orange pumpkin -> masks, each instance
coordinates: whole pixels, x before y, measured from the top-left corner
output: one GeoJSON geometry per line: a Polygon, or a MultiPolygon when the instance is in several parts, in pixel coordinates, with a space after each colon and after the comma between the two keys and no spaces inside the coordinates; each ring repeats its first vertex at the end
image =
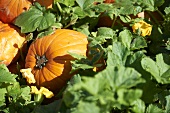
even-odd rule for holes
{"type": "Polygon", "coordinates": [[[73,75],[74,74],[70,74],[71,66],[71,65],[70,61],[75,59],[69,55],[68,52],[71,52],[83,55],[86,55],[88,41],[87,40],[87,36],[79,32],[71,30],[65,29],[58,29],[51,35],[46,36],[38,39],[31,44],[28,51],[25,62],[26,62],[25,67],[26,68],[31,68],[34,75],[36,81],[35,85],[39,88],[41,86],[43,86],[54,92],[56,92],[60,90],[73,75]]]}
{"type": "Polygon", "coordinates": [[[25,41],[25,35],[20,33],[18,29],[14,26],[13,25],[5,24],[0,21],[0,61],[1,61],[0,63],[6,64],[7,66],[12,62],[14,62],[19,58],[20,54],[20,49],[24,43],[25,41]]]}
{"type": "Polygon", "coordinates": [[[22,47],[22,57],[21,55],[17,55],[17,57],[20,57],[14,62],[13,62],[7,66],[10,72],[15,74],[19,74],[20,73],[20,69],[26,68],[25,67],[25,58],[28,51],[27,43],[25,43],[22,47]]]}
{"type": "Polygon", "coordinates": [[[12,23],[14,21],[16,17],[20,15],[23,11],[28,10],[31,5],[31,2],[28,0],[0,0],[0,20],[4,22],[5,23],[12,23]]]}
{"type": "Polygon", "coordinates": [[[52,2],[53,4],[54,0],[33,0],[33,2],[37,2],[43,6],[45,6],[47,8],[52,8],[52,2]]]}

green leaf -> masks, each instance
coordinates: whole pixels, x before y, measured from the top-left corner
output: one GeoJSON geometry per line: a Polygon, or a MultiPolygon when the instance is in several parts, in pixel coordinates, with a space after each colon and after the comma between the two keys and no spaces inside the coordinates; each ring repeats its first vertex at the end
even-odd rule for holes
{"type": "Polygon", "coordinates": [[[130,45],[132,40],[132,35],[130,31],[125,29],[125,30],[119,33],[119,41],[123,43],[121,44],[124,44],[125,47],[129,49],[130,49],[130,45]]]}
{"type": "Polygon", "coordinates": [[[55,101],[49,104],[45,105],[43,105],[35,107],[34,111],[31,113],[51,113],[58,112],[62,101],[60,98],[59,100],[55,100],[55,101]]]}
{"type": "MultiPolygon", "coordinates": [[[[118,7],[120,7],[120,14],[127,15],[134,14],[135,15],[142,11],[142,8],[139,6],[134,4],[136,3],[132,0],[127,0],[122,2],[122,0],[117,0],[115,1],[119,4],[117,5],[122,4],[118,7]]],[[[140,2],[139,0],[138,2],[140,2]]]]}
{"type": "Polygon", "coordinates": [[[158,54],[156,57],[156,62],[151,59],[152,58],[147,57],[143,58],[141,62],[143,69],[144,69],[148,72],[151,73],[152,77],[153,75],[154,77],[157,81],[159,83],[165,84],[170,83],[170,66],[168,65],[164,62],[164,58],[162,57],[165,57],[161,54],[158,54]]]}
{"type": "Polygon", "coordinates": [[[72,52],[68,52],[70,51],[67,52],[73,57],[79,60],[87,58],[85,57],[87,56],[77,54],[72,52]]]}
{"type": "Polygon", "coordinates": [[[23,13],[18,17],[17,18],[15,21],[15,25],[19,26],[20,28],[21,26],[21,31],[22,33],[26,33],[36,31],[34,30],[40,31],[44,30],[48,28],[54,24],[56,20],[55,21],[55,16],[52,12],[51,14],[48,10],[45,10],[45,8],[40,6],[40,4],[36,3],[35,6],[33,6],[27,11],[23,13]]]}
{"type": "Polygon", "coordinates": [[[6,88],[1,88],[0,91],[0,108],[1,108],[5,107],[6,103],[5,102],[5,98],[6,92],[7,94],[6,88]]]}
{"type": "Polygon", "coordinates": [[[72,65],[72,69],[71,73],[79,69],[84,69],[82,70],[88,69],[92,69],[93,67],[94,66],[90,66],[90,65],[79,62],[71,61],[72,65]]]}
{"type": "Polygon", "coordinates": [[[100,109],[95,103],[85,102],[80,101],[77,107],[76,108],[75,110],[74,107],[72,111],[71,109],[71,113],[100,113],[100,109]]]}
{"type": "Polygon", "coordinates": [[[146,57],[144,58],[143,58],[141,62],[143,69],[144,69],[152,74],[158,82],[162,82],[161,81],[160,79],[161,79],[159,75],[159,69],[157,65],[156,66],[156,62],[155,62],[151,59],[146,57]]]}
{"type": "Polygon", "coordinates": [[[16,82],[16,78],[15,80],[16,76],[17,75],[12,74],[7,70],[6,66],[2,65],[0,65],[0,86],[2,82],[3,83],[7,83],[12,84],[16,82]]]}
{"type": "Polygon", "coordinates": [[[104,70],[100,72],[93,77],[82,76],[82,80],[76,84],[74,84],[70,87],[65,90],[63,97],[64,101],[67,107],[73,108],[73,110],[77,111],[77,109],[86,109],[86,103],[88,107],[88,103],[85,102],[89,102],[93,105],[95,105],[94,107],[100,108],[100,112],[109,112],[113,106],[121,108],[121,105],[132,105],[132,103],[141,97],[142,93],[142,91],[138,89],[131,89],[131,88],[136,86],[137,84],[144,83],[144,80],[142,79],[140,74],[132,68],[127,68],[123,66],[118,67],[110,66],[106,66],[108,67],[104,70]],[[83,108],[79,108],[80,106],[80,101],[85,104],[83,108]],[[129,97],[135,97],[133,98],[129,99],[131,98],[129,97]],[[117,97],[119,98],[117,101],[117,97]]]}
{"type": "Polygon", "coordinates": [[[74,113],[100,113],[100,109],[95,103],[83,102],[82,103],[81,100],[76,109],[72,109],[74,110],[70,112],[74,113]]]}
{"type": "Polygon", "coordinates": [[[81,90],[77,91],[77,88],[75,84],[73,87],[66,88],[68,89],[64,92],[63,97],[63,101],[67,107],[71,107],[79,102],[81,97],[81,90]]]}
{"type": "Polygon", "coordinates": [[[170,13],[170,7],[166,7],[164,10],[165,13],[168,14],[170,13]]]}
{"type": "Polygon", "coordinates": [[[84,24],[78,27],[79,28],[74,28],[74,30],[78,31],[88,36],[90,34],[89,30],[89,26],[86,24],[84,24]]]}
{"type": "Polygon", "coordinates": [[[111,28],[105,27],[100,27],[99,29],[98,27],[97,36],[102,36],[106,38],[104,39],[112,39],[112,38],[115,34],[115,33],[111,28]]]}
{"type": "Polygon", "coordinates": [[[108,51],[108,55],[107,64],[109,66],[114,66],[125,65],[125,63],[127,59],[127,57],[130,53],[130,51],[126,46],[119,42],[113,42],[112,48],[111,49],[113,50],[108,51]]]}
{"type": "Polygon", "coordinates": [[[48,30],[41,32],[36,36],[39,38],[40,38],[51,34],[55,32],[54,31],[53,29],[48,29],[48,30]]]}
{"type": "Polygon", "coordinates": [[[121,16],[120,14],[119,18],[120,16],[121,21],[125,23],[129,23],[131,21],[131,17],[129,16],[124,15],[126,16],[121,16]]]}
{"type": "Polygon", "coordinates": [[[143,6],[146,6],[144,7],[143,8],[150,11],[153,11],[158,10],[156,9],[164,3],[164,0],[144,0],[141,2],[143,6]]]}
{"type": "Polygon", "coordinates": [[[21,86],[21,92],[20,96],[25,100],[29,102],[31,100],[30,87],[28,86],[21,86]]]}
{"type": "Polygon", "coordinates": [[[8,72],[9,71],[6,65],[4,64],[0,64],[0,69],[3,69],[8,72]]]}
{"type": "Polygon", "coordinates": [[[73,6],[75,4],[75,0],[54,0],[56,4],[56,2],[58,2],[63,4],[67,6],[73,6]]]}
{"type": "Polygon", "coordinates": [[[117,92],[118,97],[118,101],[123,105],[127,105],[128,106],[133,103],[142,96],[142,90],[136,89],[119,89],[117,92]]]}
{"type": "Polygon", "coordinates": [[[77,4],[83,9],[86,9],[87,8],[94,3],[94,0],[76,0],[77,4]]]}
{"type": "MultiPolygon", "coordinates": [[[[156,62],[158,66],[160,71],[160,75],[164,76],[161,74],[163,74],[170,69],[170,65],[166,64],[164,60],[165,58],[163,57],[166,57],[165,54],[164,55],[162,54],[158,54],[156,57],[156,62]]],[[[168,56],[168,55],[167,54],[167,56],[168,56]]],[[[169,56],[169,58],[170,58],[170,57],[169,56]]],[[[167,59],[168,58],[166,58],[166,59],[167,59]]]]}
{"type": "Polygon", "coordinates": [[[20,86],[18,82],[15,82],[14,84],[7,87],[7,89],[8,95],[13,97],[13,99],[16,99],[21,93],[21,91],[20,86]]]}
{"type": "Polygon", "coordinates": [[[127,5],[126,7],[122,7],[120,10],[121,13],[125,15],[135,14],[133,15],[135,15],[142,11],[142,8],[137,6],[138,7],[136,7],[132,5],[127,5]]]}
{"type": "Polygon", "coordinates": [[[140,100],[142,99],[137,99],[137,100],[133,102],[133,106],[134,105],[132,109],[133,112],[138,113],[144,113],[145,111],[145,105],[144,101],[140,100]]]}
{"type": "MultiPolygon", "coordinates": [[[[73,61],[71,61],[72,67],[72,69],[70,73],[72,73],[76,71],[76,70],[83,69],[83,70],[88,69],[92,69],[93,67],[94,66],[90,65],[90,60],[86,58],[83,58],[85,56],[83,56],[79,55],[81,56],[78,55],[75,56],[75,53],[74,56],[75,57],[78,57],[78,59],[73,61]],[[81,58],[79,57],[81,57],[83,57],[81,58]]],[[[72,52],[71,54],[73,55],[72,52]]]]}
{"type": "Polygon", "coordinates": [[[169,113],[170,111],[170,95],[169,95],[167,96],[166,97],[166,108],[164,109],[166,109],[165,113],[169,113]]]}
{"type": "Polygon", "coordinates": [[[147,107],[146,112],[147,113],[165,113],[165,111],[157,107],[156,105],[151,104],[147,107]]]}
{"type": "Polygon", "coordinates": [[[147,47],[147,45],[146,41],[143,37],[139,36],[136,36],[132,42],[131,45],[131,50],[141,49],[147,47]]]}
{"type": "Polygon", "coordinates": [[[140,67],[140,62],[143,57],[145,57],[145,55],[143,51],[138,51],[134,53],[129,55],[126,61],[126,65],[128,66],[132,66],[134,67],[132,68],[139,67],[140,67]],[[133,65],[134,65],[135,66],[133,66],[133,65]]]}
{"type": "Polygon", "coordinates": [[[109,81],[106,83],[109,83],[111,88],[114,90],[120,89],[123,88],[129,88],[135,86],[140,83],[144,83],[146,81],[141,78],[141,74],[139,73],[135,70],[132,68],[127,67],[129,68],[127,68],[123,66],[113,67],[115,66],[107,66],[107,68],[103,71],[97,75],[95,76],[101,76],[107,79],[109,81]]]}
{"type": "Polygon", "coordinates": [[[68,84],[71,85],[77,84],[81,82],[81,78],[79,74],[77,74],[73,76],[70,80],[68,84]]]}
{"type": "MultiPolygon", "coordinates": [[[[116,42],[117,39],[115,31],[114,32],[111,28],[105,27],[100,27],[96,33],[95,31],[95,35],[92,37],[88,37],[89,39],[90,44],[88,45],[93,46],[95,46],[100,49],[101,48],[103,47],[97,47],[97,45],[107,44],[106,47],[107,45],[112,43],[112,40],[115,40],[116,42]]],[[[93,32],[92,36],[94,34],[93,32]]]]}

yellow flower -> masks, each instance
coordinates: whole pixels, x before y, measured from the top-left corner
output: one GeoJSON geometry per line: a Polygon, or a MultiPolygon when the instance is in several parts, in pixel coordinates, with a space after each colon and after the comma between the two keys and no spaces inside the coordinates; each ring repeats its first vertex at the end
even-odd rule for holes
{"type": "Polygon", "coordinates": [[[141,32],[141,36],[151,35],[152,27],[151,25],[142,20],[143,21],[138,21],[140,22],[136,23],[132,26],[133,32],[137,32],[136,31],[138,28],[141,32]]]}
{"type": "Polygon", "coordinates": [[[44,87],[40,87],[40,90],[38,90],[36,86],[31,86],[31,93],[40,94],[46,95],[45,96],[46,98],[50,98],[54,96],[53,92],[49,91],[48,89],[44,87]]]}
{"type": "Polygon", "coordinates": [[[40,93],[36,86],[31,86],[31,93],[38,94],[40,93]]]}
{"type": "Polygon", "coordinates": [[[93,69],[94,72],[97,72],[97,68],[95,66],[93,69]]]}
{"type": "Polygon", "coordinates": [[[33,74],[31,72],[31,68],[26,68],[28,69],[21,69],[20,72],[21,72],[23,77],[26,78],[26,79],[29,84],[33,83],[37,82],[36,81],[33,74]]]}
{"type": "Polygon", "coordinates": [[[46,98],[50,98],[54,96],[54,94],[46,88],[45,87],[41,87],[40,90],[40,92],[46,96],[46,98]]]}

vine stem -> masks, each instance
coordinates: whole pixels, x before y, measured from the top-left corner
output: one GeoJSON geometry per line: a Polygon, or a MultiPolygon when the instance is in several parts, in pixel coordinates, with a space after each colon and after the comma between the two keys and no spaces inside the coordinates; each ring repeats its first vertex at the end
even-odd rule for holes
{"type": "Polygon", "coordinates": [[[57,1],[56,3],[58,8],[61,14],[62,10],[62,9],[59,3],[57,1]]]}
{"type": "Polygon", "coordinates": [[[118,17],[114,15],[114,20],[113,20],[111,28],[113,28],[117,18],[118,17]]]}
{"type": "Polygon", "coordinates": [[[164,18],[164,16],[162,12],[158,10],[156,11],[162,16],[160,17],[164,18]]]}

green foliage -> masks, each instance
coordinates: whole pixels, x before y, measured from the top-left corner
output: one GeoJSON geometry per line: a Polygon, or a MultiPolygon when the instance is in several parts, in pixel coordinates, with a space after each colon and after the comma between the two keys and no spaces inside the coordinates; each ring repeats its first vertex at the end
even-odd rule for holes
{"type": "MultiPolygon", "coordinates": [[[[87,34],[89,42],[87,56],[82,56],[75,53],[68,53],[77,60],[70,61],[72,68],[71,73],[77,73],[68,82],[67,87],[63,89],[60,93],[62,97],[47,105],[37,105],[31,98],[29,86],[21,86],[16,79],[17,75],[11,74],[4,65],[0,65],[0,105],[1,111],[8,112],[17,111],[25,113],[29,112],[38,113],[54,113],[52,112],[61,113],[170,113],[170,50],[170,6],[170,2],[166,0],[115,0],[114,4],[107,4],[103,3],[103,0],[55,0],[52,9],[46,9],[38,4],[33,5],[30,10],[23,13],[16,19],[15,24],[20,27],[23,33],[33,33],[34,38],[41,37],[52,33],[54,29],[61,28],[72,29],[87,34]],[[140,33],[134,33],[132,30],[132,25],[141,20],[143,20],[152,25],[152,31],[150,36],[140,36],[140,33]],[[106,16],[112,21],[110,26],[100,26],[98,22],[101,18],[106,16]],[[139,18],[134,16],[143,11],[150,17],[139,18]],[[158,13],[161,20],[155,16],[153,12],[158,13]]],[[[105,23],[109,21],[104,20],[101,22],[105,23]]]]}
{"type": "Polygon", "coordinates": [[[21,26],[21,32],[24,33],[28,33],[36,31],[40,32],[38,33],[40,34],[36,37],[41,37],[52,33],[54,31],[50,29],[55,23],[56,22],[55,15],[49,11],[44,8],[46,7],[41,7],[41,5],[40,4],[36,2],[35,5],[30,8],[29,11],[22,13],[15,21],[15,25],[19,26],[20,28],[21,26]],[[46,30],[48,31],[43,31],[46,30]]]}
{"type": "Polygon", "coordinates": [[[108,66],[105,70],[99,73],[94,77],[82,77],[82,78],[81,82],[76,83],[71,86],[73,87],[68,87],[64,93],[64,95],[63,99],[67,107],[72,108],[74,112],[78,112],[82,110],[80,106],[88,104],[86,105],[88,106],[84,106],[83,109],[90,110],[89,105],[93,106],[95,107],[94,112],[102,112],[106,111],[109,112],[112,108],[117,107],[121,110],[121,105],[127,106],[132,104],[134,102],[141,97],[142,93],[143,92],[139,89],[135,89],[131,88],[133,87],[140,83],[142,83],[145,81],[141,78],[140,77],[141,75],[136,71],[132,68],[126,68],[122,66],[118,67],[110,66],[108,66]],[[128,88],[129,90],[126,89],[128,88]]]}
{"type": "MultiPolygon", "coordinates": [[[[169,79],[170,75],[170,66],[164,62],[164,58],[162,54],[158,54],[156,57],[156,62],[151,59],[146,57],[142,59],[141,63],[143,68],[144,69],[149,72],[150,72],[153,77],[154,75],[154,77],[157,81],[158,83],[165,84],[170,83],[169,79]]],[[[169,57],[168,59],[170,59],[170,58],[168,55],[167,57],[169,57]]]]}
{"type": "Polygon", "coordinates": [[[31,102],[31,97],[30,90],[29,86],[22,86],[18,83],[16,79],[17,75],[12,74],[10,73],[5,65],[1,64],[0,67],[0,99],[0,112],[9,113],[18,112],[23,113],[27,113],[31,112],[35,105],[35,104],[32,100],[31,102]]]}

